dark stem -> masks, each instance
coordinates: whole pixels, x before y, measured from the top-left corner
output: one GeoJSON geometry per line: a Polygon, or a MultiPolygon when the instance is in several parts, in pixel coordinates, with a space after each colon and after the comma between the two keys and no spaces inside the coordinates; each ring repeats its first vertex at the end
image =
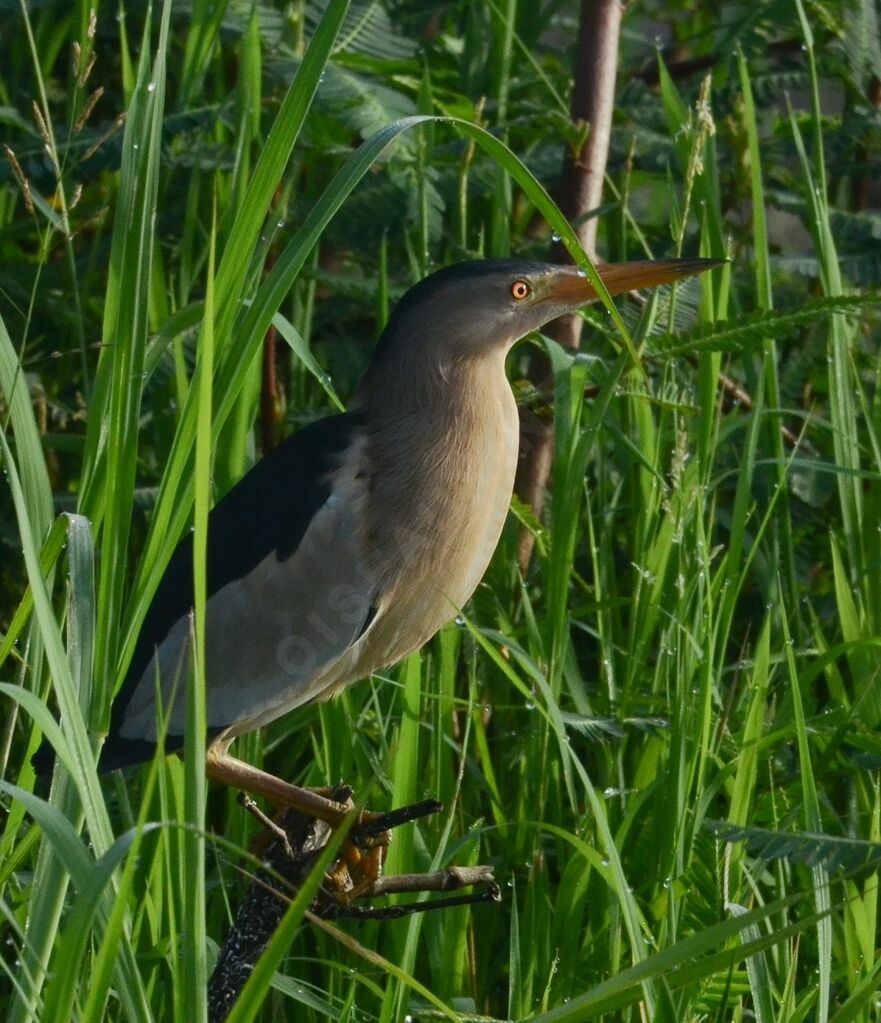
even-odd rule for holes
{"type": "MultiPolygon", "coordinates": [[[[570,113],[573,123],[589,125],[586,141],[577,151],[567,149],[557,199],[563,213],[574,223],[582,245],[593,260],[597,257],[595,248],[598,217],[578,220],[601,204],[613,112],[620,26],[624,5],[620,0],[582,0],[581,5],[570,113]]],[[[540,517],[553,456],[553,426],[521,416],[521,456],[515,488],[517,495],[540,517]]],[[[582,318],[567,315],[548,325],[545,332],[565,347],[577,349],[580,339],[582,318]]],[[[530,378],[540,391],[550,392],[550,368],[544,354],[535,353],[530,368],[530,378]]],[[[518,545],[518,559],[521,570],[526,572],[535,539],[530,531],[521,528],[518,545]]],[[[557,243],[552,246],[551,260],[570,263],[568,252],[557,243]]]]}

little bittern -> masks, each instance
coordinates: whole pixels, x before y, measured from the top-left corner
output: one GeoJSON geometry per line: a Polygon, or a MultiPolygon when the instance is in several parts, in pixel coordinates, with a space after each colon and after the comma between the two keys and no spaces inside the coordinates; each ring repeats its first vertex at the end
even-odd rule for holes
{"type": "MultiPolygon", "coordinates": [[[[515,342],[554,318],[573,311],[597,297],[587,278],[573,268],[514,260],[461,262],[431,275],[412,288],[397,305],[348,411],[306,426],[262,460],[216,504],[209,518],[206,609],[206,708],[209,733],[208,772],[213,778],[336,821],[343,808],[238,761],[227,753],[231,740],[303,704],[328,697],[344,686],[398,660],[429,640],[468,600],[481,579],[500,536],[511,498],[518,450],[518,412],[505,372],[505,357],[515,342]]],[[[165,702],[167,752],[183,746],[191,609],[193,605],[192,540],[188,535],[174,552],[146,616],[127,676],[113,706],[111,728],[99,760],[101,769],[122,767],[150,758],[157,739],[157,689],[165,702]]],[[[611,294],[674,281],[718,265],[711,260],[683,259],[600,265],[599,273],[611,294]]]]}

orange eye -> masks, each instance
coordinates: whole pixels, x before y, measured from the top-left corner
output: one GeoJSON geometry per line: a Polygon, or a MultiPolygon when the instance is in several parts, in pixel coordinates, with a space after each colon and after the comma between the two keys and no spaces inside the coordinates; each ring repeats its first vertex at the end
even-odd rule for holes
{"type": "Polygon", "coordinates": [[[517,280],[511,284],[510,290],[512,297],[518,302],[523,300],[531,294],[531,288],[528,283],[522,280],[517,280]]]}

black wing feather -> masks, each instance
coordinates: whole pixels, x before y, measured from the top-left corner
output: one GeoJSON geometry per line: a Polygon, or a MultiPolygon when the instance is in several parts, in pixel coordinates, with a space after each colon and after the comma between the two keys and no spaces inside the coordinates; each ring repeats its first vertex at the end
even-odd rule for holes
{"type": "MultiPolygon", "coordinates": [[[[364,418],[358,413],[346,413],[316,421],[288,438],[257,464],[210,511],[206,558],[208,598],[233,581],[244,577],[274,550],[281,561],[290,556],[300,543],[313,517],[330,495],[328,473],[336,467],[336,457],[348,447],[364,418]]],[[[113,704],[109,734],[102,750],[99,769],[103,771],[149,759],[155,744],[122,739],[118,734],[127,705],[153,655],[174,624],[191,610],[194,604],[192,535],[187,534],[176,548],[163,575],[144,620],[129,668],[113,704]]],[[[39,773],[48,773],[54,759],[52,748],[45,742],[32,760],[39,773]]]]}

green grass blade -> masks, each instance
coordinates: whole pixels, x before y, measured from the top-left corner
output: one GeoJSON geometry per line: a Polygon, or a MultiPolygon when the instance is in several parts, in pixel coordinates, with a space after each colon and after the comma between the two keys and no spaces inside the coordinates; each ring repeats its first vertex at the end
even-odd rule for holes
{"type": "Polygon", "coordinates": [[[149,317],[150,287],[161,151],[165,82],[165,66],[171,8],[170,0],[163,5],[155,57],[150,61],[150,19],[146,26],[138,77],[125,129],[119,200],[116,212],[110,256],[110,272],[102,338],[108,345],[100,362],[95,397],[101,394],[102,403],[90,410],[87,450],[90,456],[85,465],[81,507],[87,516],[102,522],[100,546],[102,566],[98,596],[95,671],[97,716],[103,721],[109,708],[119,636],[139,438],[142,382],[149,317]]]}
{"type": "MultiPolygon", "coordinates": [[[[799,678],[785,610],[781,609],[781,617],[785,645],[786,661],[791,689],[793,712],[799,755],[799,763],[803,797],[803,810],[807,831],[822,833],[822,820],[803,707],[799,678]]],[[[832,946],[832,922],[828,915],[831,908],[828,870],[821,864],[814,864],[811,868],[816,909],[819,918],[817,923],[819,954],[819,986],[817,1012],[820,1023],[825,1023],[829,1016],[831,988],[832,946]]]]}
{"type": "Polygon", "coordinates": [[[193,573],[195,600],[193,626],[193,655],[192,684],[188,686],[185,746],[185,819],[189,827],[182,837],[184,844],[184,903],[188,933],[192,934],[190,955],[185,957],[181,979],[187,996],[187,1018],[200,1021],[207,1018],[207,962],[204,935],[206,931],[205,888],[205,852],[204,843],[206,784],[205,773],[206,715],[206,612],[208,517],[211,505],[212,425],[215,295],[214,290],[216,208],[210,242],[204,317],[198,345],[198,414],[195,451],[195,489],[193,540],[193,573]]]}

